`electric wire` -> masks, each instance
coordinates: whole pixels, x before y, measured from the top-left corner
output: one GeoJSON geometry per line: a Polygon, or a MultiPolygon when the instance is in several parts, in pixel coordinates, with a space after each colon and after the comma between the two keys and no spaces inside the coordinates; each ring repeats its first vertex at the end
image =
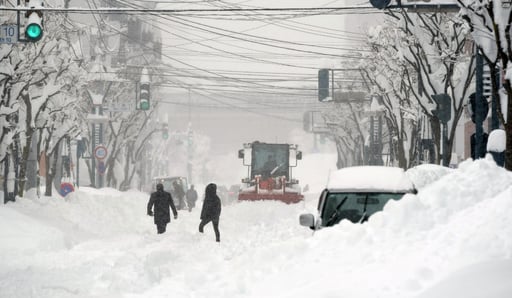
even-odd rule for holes
{"type": "MultiPolygon", "coordinates": [[[[195,70],[198,70],[197,67],[191,67],[195,70]]],[[[95,19],[99,26],[99,23],[97,19],[95,17],[95,19]]],[[[214,73],[213,74],[217,76],[219,74],[214,73]]],[[[229,80],[233,80],[233,78],[229,78],[229,80]]],[[[202,69],[201,69],[199,70],[206,71],[202,69]]],[[[227,103],[222,103],[225,104],[227,103]]],[[[272,87],[274,87],[273,85],[272,87]]]]}

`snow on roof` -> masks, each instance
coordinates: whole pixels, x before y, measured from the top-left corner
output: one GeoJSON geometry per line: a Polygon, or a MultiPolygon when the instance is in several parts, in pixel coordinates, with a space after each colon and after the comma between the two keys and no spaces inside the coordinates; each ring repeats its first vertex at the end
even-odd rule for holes
{"type": "Polygon", "coordinates": [[[327,187],[328,189],[332,189],[352,191],[365,191],[369,190],[376,191],[403,192],[410,192],[415,189],[413,184],[407,176],[402,168],[379,166],[355,166],[341,169],[331,173],[327,187]]]}

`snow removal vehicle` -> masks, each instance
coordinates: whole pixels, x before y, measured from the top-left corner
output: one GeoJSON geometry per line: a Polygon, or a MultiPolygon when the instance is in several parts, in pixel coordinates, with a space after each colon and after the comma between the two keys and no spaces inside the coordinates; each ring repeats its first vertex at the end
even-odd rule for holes
{"type": "Polygon", "coordinates": [[[243,165],[247,166],[248,172],[247,177],[242,180],[242,184],[238,197],[238,201],[275,200],[287,203],[297,203],[304,199],[297,179],[292,179],[292,168],[297,166],[297,161],[302,159],[302,152],[298,150],[298,145],[284,144],[264,143],[256,141],[252,143],[247,143],[243,145],[243,149],[239,150],[238,157],[243,160],[243,165]]]}

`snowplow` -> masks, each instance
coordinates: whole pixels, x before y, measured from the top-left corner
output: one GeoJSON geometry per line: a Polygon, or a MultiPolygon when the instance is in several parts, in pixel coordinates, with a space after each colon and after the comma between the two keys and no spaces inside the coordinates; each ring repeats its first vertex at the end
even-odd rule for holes
{"type": "Polygon", "coordinates": [[[244,148],[238,151],[238,157],[243,160],[243,165],[247,167],[247,177],[242,179],[242,186],[238,196],[238,201],[278,200],[288,204],[293,203],[297,203],[303,200],[298,180],[292,178],[292,168],[297,166],[297,161],[302,159],[302,154],[298,149],[298,145],[286,144],[264,143],[256,141],[252,143],[247,143],[243,145],[244,148]]]}

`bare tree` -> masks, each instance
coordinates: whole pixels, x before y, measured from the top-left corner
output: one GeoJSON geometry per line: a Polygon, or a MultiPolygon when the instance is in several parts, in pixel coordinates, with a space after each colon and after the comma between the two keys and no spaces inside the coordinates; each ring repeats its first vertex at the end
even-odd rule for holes
{"type": "MultiPolygon", "coordinates": [[[[436,161],[440,161],[441,123],[433,112],[436,106],[432,96],[436,94],[448,94],[451,98],[451,119],[448,123],[447,150],[449,161],[451,155],[457,125],[462,115],[464,107],[475,73],[473,56],[466,52],[465,48],[468,32],[462,21],[453,14],[441,13],[409,13],[405,11],[391,12],[386,25],[379,28],[370,35],[369,44],[373,51],[370,57],[367,61],[368,77],[377,88],[377,92],[387,98],[386,115],[394,135],[400,138],[408,134],[409,145],[398,149],[404,153],[406,148],[417,142],[414,132],[418,131],[418,120],[426,115],[430,121],[430,128],[437,148],[436,161]],[[403,126],[407,122],[412,125],[403,126]]],[[[414,156],[414,152],[409,152],[408,158],[414,156]]],[[[402,155],[398,160],[404,160],[402,155]]]]}
{"type": "Polygon", "coordinates": [[[491,70],[492,77],[499,77],[497,71],[500,68],[505,74],[502,78],[501,82],[502,86],[498,86],[496,81],[492,79],[492,92],[499,102],[497,111],[501,122],[505,129],[506,135],[505,168],[512,171],[512,121],[507,120],[512,114],[512,86],[509,73],[511,65],[512,53],[512,38],[511,34],[512,18],[512,8],[509,2],[505,1],[485,0],[458,0],[463,17],[467,22],[471,30],[472,35],[476,43],[481,51],[491,70]]]}

